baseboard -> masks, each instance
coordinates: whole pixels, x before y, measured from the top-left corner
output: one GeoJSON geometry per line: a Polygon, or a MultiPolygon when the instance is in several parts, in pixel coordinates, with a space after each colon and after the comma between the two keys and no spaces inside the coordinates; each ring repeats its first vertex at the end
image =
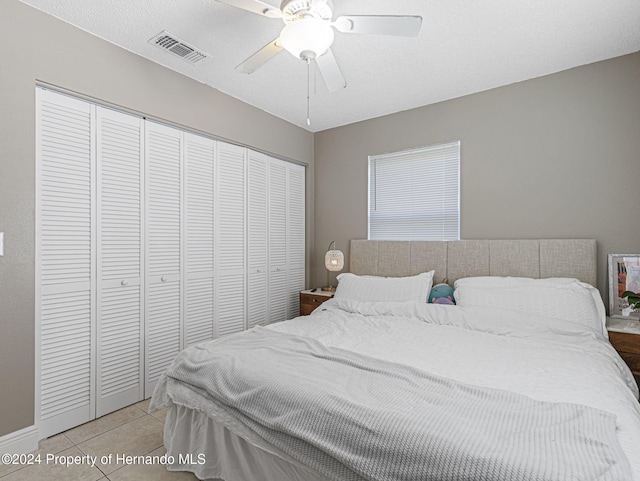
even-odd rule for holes
{"type": "Polygon", "coordinates": [[[25,454],[30,453],[38,449],[38,430],[36,426],[30,426],[0,437],[0,454],[25,454]]]}

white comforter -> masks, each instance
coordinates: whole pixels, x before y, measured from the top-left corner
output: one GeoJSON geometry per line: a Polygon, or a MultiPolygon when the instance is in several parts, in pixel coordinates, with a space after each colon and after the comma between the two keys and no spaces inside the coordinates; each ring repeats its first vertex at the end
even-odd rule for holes
{"type": "MultiPolygon", "coordinates": [[[[324,344],[403,364],[469,384],[507,390],[543,401],[578,403],[609,412],[617,417],[618,438],[631,466],[635,481],[640,481],[640,405],[637,400],[638,389],[629,370],[600,331],[566,321],[522,314],[516,311],[492,308],[449,306],[418,303],[366,303],[341,299],[334,299],[325,303],[311,315],[272,325],[268,329],[312,337],[324,344]]],[[[199,409],[207,401],[184,385],[165,379],[158,384],[151,407],[162,405],[168,397],[179,404],[199,409]]],[[[258,445],[257,440],[228,423],[224,423],[239,435],[258,445]]]]}
{"type": "Polygon", "coordinates": [[[311,336],[325,344],[413,366],[431,373],[452,378],[465,383],[508,390],[544,401],[579,403],[616,414],[620,443],[632,467],[635,481],[640,481],[640,405],[638,401],[638,388],[628,368],[600,332],[591,332],[583,326],[557,319],[531,316],[508,310],[411,303],[364,303],[342,299],[335,299],[325,303],[311,315],[269,326],[275,330],[311,336]]]}

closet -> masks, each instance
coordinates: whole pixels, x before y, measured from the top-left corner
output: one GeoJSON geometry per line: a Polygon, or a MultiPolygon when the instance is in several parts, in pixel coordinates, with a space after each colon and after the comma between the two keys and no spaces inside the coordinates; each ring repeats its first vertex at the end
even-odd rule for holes
{"type": "Polygon", "coordinates": [[[297,166],[274,159],[261,153],[249,151],[248,156],[248,258],[248,308],[247,315],[249,327],[264,323],[276,322],[298,316],[299,312],[299,293],[305,286],[304,209],[304,170],[297,166]]]}
{"type": "Polygon", "coordinates": [[[37,420],[40,438],[47,437],[151,396],[158,378],[180,350],[191,345],[259,325],[298,316],[298,292],[304,288],[305,242],[305,168],[270,156],[37,87],[36,168],[37,195],[36,224],[36,264],[37,420]]]}

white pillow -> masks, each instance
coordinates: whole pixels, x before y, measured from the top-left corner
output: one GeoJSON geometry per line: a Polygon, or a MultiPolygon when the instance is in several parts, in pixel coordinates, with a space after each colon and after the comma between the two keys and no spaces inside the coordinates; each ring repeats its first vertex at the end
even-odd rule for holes
{"type": "Polygon", "coordinates": [[[478,306],[511,309],[524,313],[566,320],[585,325],[606,335],[606,314],[603,302],[597,289],[576,279],[563,278],[536,279],[512,277],[479,277],[459,279],[454,285],[455,289],[454,296],[458,306],[469,307],[478,306]]]}
{"type": "Polygon", "coordinates": [[[463,287],[475,287],[484,288],[507,287],[540,286],[553,286],[553,287],[570,285],[580,281],[574,278],[548,278],[538,279],[522,277],[479,276],[458,279],[454,284],[454,288],[463,287]]]}
{"type": "Polygon", "coordinates": [[[334,298],[341,298],[367,302],[385,301],[390,302],[427,302],[428,296],[431,290],[434,270],[409,277],[390,277],[360,276],[350,273],[344,273],[337,276],[338,283],[334,298]]]}

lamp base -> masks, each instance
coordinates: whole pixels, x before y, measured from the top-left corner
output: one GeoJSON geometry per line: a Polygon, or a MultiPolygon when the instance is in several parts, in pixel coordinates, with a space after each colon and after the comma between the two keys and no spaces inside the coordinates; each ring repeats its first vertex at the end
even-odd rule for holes
{"type": "Polygon", "coordinates": [[[336,291],[336,287],[334,286],[324,286],[326,287],[321,287],[321,290],[327,292],[334,292],[336,291]]]}

